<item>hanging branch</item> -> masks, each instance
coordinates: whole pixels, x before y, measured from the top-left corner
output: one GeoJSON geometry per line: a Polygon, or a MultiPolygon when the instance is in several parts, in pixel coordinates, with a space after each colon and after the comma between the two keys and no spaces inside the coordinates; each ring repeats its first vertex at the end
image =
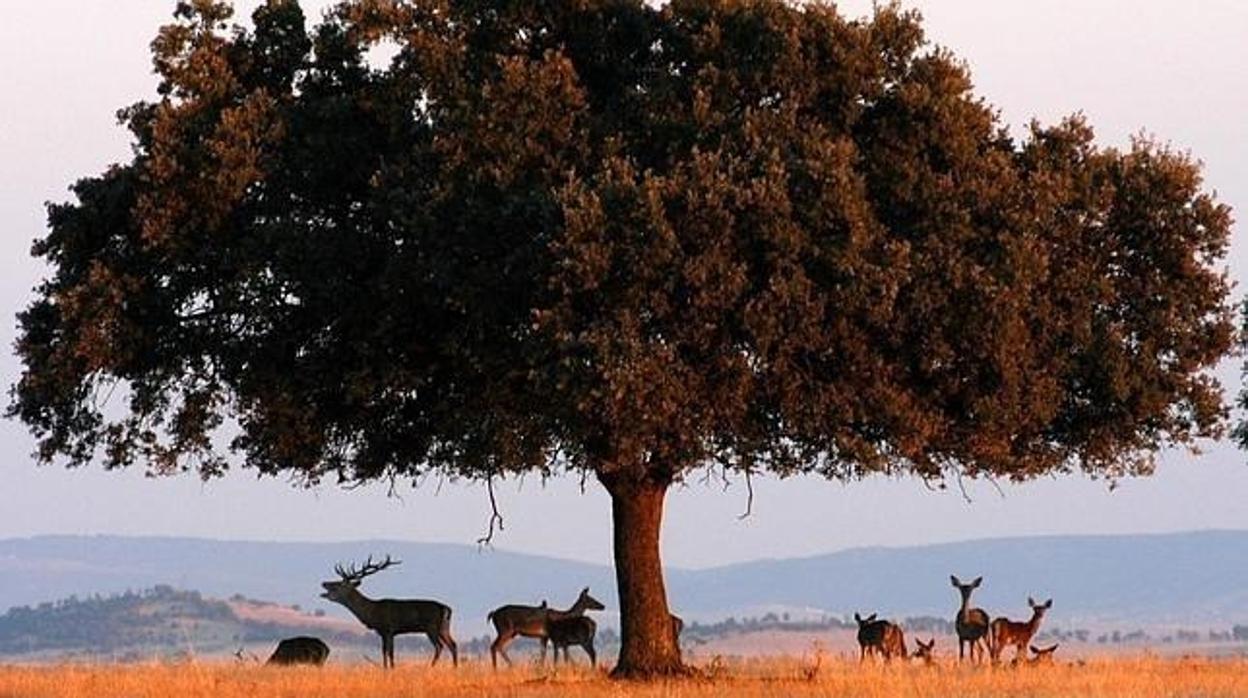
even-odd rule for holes
{"type": "Polygon", "coordinates": [[[504,520],[499,510],[496,499],[492,483],[493,477],[487,478],[487,490],[491,511],[488,524],[488,529],[485,535],[477,540],[478,546],[490,546],[496,531],[500,531],[504,530],[504,520]]]}
{"type": "Polygon", "coordinates": [[[954,473],[955,481],[965,502],[969,504],[973,502],[966,490],[961,471],[954,467],[954,473]]]}
{"type": "Polygon", "coordinates": [[[754,499],[754,492],[752,484],[752,471],[748,466],[745,470],[745,480],[747,488],[747,503],[745,511],[737,517],[739,521],[748,518],[752,515],[752,507],[754,499]]]}
{"type": "Polygon", "coordinates": [[[993,476],[987,475],[985,478],[994,488],[1002,499],[1007,498],[1003,490],[993,476]]]}

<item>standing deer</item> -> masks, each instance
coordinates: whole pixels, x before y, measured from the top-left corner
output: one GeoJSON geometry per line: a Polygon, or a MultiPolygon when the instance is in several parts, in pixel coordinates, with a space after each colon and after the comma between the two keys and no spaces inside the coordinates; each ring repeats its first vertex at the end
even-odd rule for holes
{"type": "Polygon", "coordinates": [[[887,661],[894,657],[907,658],[907,653],[904,641],[904,634],[899,626],[888,621],[876,619],[875,612],[864,619],[856,612],[855,619],[859,627],[857,638],[860,645],[860,662],[865,660],[868,655],[879,654],[887,661]]]}
{"type": "Polygon", "coordinates": [[[548,637],[554,649],[553,658],[553,663],[558,665],[559,651],[563,650],[565,662],[571,663],[568,647],[572,645],[579,645],[584,649],[591,661],[591,666],[596,667],[596,652],[594,646],[594,640],[596,632],[596,622],[588,616],[581,615],[549,620],[547,627],[548,637]]]}
{"type": "Polygon", "coordinates": [[[934,636],[926,643],[916,637],[916,649],[913,656],[922,660],[925,666],[934,666],[934,657],[933,653],[935,642],[934,636]]]}
{"type": "Polygon", "coordinates": [[[329,647],[319,638],[303,636],[282,639],[265,664],[281,666],[304,664],[319,666],[324,664],[330,653],[329,647]]]}
{"type": "Polygon", "coordinates": [[[981,575],[968,584],[963,584],[955,575],[950,576],[952,584],[961,594],[961,605],[955,620],[955,627],[959,640],[959,660],[963,659],[968,645],[972,662],[976,660],[976,648],[979,647],[979,658],[983,657],[983,643],[989,642],[988,634],[990,623],[988,614],[983,609],[970,607],[970,597],[974,590],[979,587],[983,579],[981,575]]]}
{"type": "Polygon", "coordinates": [[[547,625],[552,621],[577,616],[583,616],[587,610],[603,610],[605,606],[590,595],[588,586],[582,591],[573,605],[565,610],[549,609],[544,602],[541,606],[514,605],[505,605],[495,609],[487,615],[487,620],[493,624],[497,632],[497,636],[490,648],[493,667],[497,669],[497,658],[500,653],[508,664],[512,663],[504,648],[517,636],[537,638],[542,641],[541,660],[544,664],[548,635],[547,625]]]}
{"type": "Polygon", "coordinates": [[[1028,603],[1033,612],[1031,619],[1025,622],[1017,622],[1002,618],[995,619],[991,622],[988,645],[991,658],[995,663],[1007,646],[1013,645],[1016,649],[1016,658],[1025,656],[1027,647],[1031,640],[1038,630],[1043,617],[1047,610],[1051,608],[1052,598],[1042,604],[1038,604],[1029,596],[1028,603]]]}
{"type": "Polygon", "coordinates": [[[325,590],[322,597],[345,606],[367,627],[377,632],[382,638],[383,667],[394,668],[394,636],[407,633],[425,633],[434,647],[433,665],[437,663],[444,647],[450,650],[453,662],[457,666],[457,646],[451,635],[450,628],[452,610],[446,605],[433,600],[413,599],[370,599],[359,592],[358,587],[364,578],[399,563],[388,556],[382,561],[375,564],[370,556],[362,568],[345,568],[340,564],[334,568],[340,579],[321,583],[325,590]]]}

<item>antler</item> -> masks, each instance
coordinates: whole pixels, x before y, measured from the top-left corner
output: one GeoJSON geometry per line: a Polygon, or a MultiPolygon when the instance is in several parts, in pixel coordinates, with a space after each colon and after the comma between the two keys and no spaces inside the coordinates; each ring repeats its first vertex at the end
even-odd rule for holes
{"type": "Polygon", "coordinates": [[[374,563],[370,554],[364,565],[358,569],[353,565],[348,568],[344,568],[342,564],[335,565],[334,570],[344,581],[353,582],[357,582],[368,576],[392,566],[402,563],[398,560],[392,560],[390,555],[387,555],[384,560],[374,563]]]}

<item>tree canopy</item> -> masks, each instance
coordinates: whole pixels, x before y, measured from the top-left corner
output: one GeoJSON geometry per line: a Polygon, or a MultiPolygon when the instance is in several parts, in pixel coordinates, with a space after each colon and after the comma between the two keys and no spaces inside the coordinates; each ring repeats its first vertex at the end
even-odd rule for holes
{"type": "Polygon", "coordinates": [[[134,138],[133,159],[73,185],[74,201],[49,207],[49,233],[33,247],[52,272],[20,319],[18,350],[26,366],[9,409],[36,432],[41,459],[218,475],[237,457],[259,471],[354,482],[435,472],[471,479],[578,468],[596,473],[619,505],[642,482],[662,488],[699,466],[849,479],[872,473],[1015,478],[1074,471],[1112,477],[1149,473],[1156,449],[1222,433],[1226,407],[1210,370],[1234,342],[1225,269],[1230,211],[1205,192],[1193,158],[1143,137],[1124,150],[1100,147],[1081,116],[1011,136],[954,54],[926,43],[918,14],[885,5],[867,19],[851,19],[818,2],[679,0],[654,8],[636,0],[348,0],[310,27],[296,1],[269,0],[242,29],[220,1],[183,2],[152,44],[160,94],[121,113],[134,138]],[[397,49],[384,66],[368,59],[378,42],[397,49]],[[125,406],[104,405],[116,384],[125,406]]]}

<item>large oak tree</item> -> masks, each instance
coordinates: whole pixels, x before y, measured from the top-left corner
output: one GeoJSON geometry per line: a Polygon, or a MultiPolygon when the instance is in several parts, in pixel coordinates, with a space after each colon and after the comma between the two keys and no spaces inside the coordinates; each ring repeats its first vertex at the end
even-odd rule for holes
{"type": "Polygon", "coordinates": [[[617,674],[636,677],[682,671],[660,570],[659,535],[665,492],[697,467],[849,479],[873,473],[1020,479],[1072,470],[1110,478],[1149,473],[1156,449],[1220,433],[1226,416],[1219,387],[1207,372],[1233,343],[1224,270],[1230,213],[1203,191],[1196,162],[1146,139],[1125,150],[1100,148],[1080,117],[1011,137],[992,108],[973,94],[967,68],[947,51],[926,45],[917,15],[890,6],[855,21],[824,5],[766,0],[677,0],[659,9],[637,0],[350,0],[309,28],[296,1],[270,0],[243,30],[224,3],[183,2],[152,45],[160,95],[122,112],[134,138],[133,159],[74,184],[75,201],[50,207],[48,234],[33,247],[52,271],[21,318],[18,350],[26,366],[9,409],[37,434],[41,459],[217,476],[235,461],[268,473],[352,483],[433,473],[480,480],[531,472],[589,471],[611,495],[623,641],[617,674]],[[376,67],[367,52],[380,42],[398,47],[393,60],[376,67]]]}

